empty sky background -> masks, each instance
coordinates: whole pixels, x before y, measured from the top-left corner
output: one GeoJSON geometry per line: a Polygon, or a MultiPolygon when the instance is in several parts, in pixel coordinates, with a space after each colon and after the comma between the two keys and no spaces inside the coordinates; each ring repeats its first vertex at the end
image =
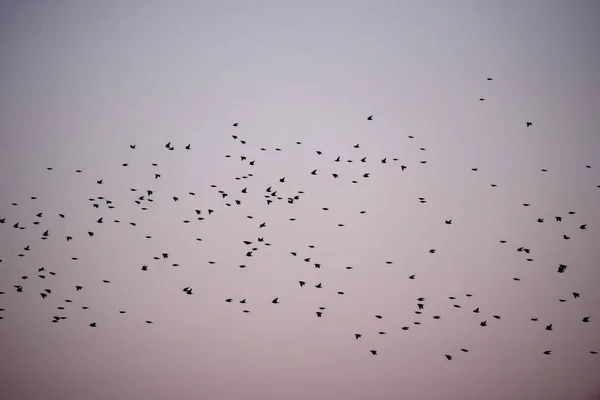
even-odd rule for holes
{"type": "Polygon", "coordinates": [[[452,399],[592,399],[600,393],[600,353],[600,76],[600,4],[589,1],[1,1],[0,6],[0,219],[0,309],[0,395],[1,399],[290,399],[452,399]],[[269,206],[263,196],[270,185],[277,194],[269,206]],[[423,314],[416,314],[418,297],[425,297],[423,314]],[[152,201],[133,202],[153,189],[152,201]],[[556,272],[560,263],[569,266],[563,275],[556,272]],[[45,300],[39,294],[46,288],[53,290],[45,300]],[[303,190],[293,205],[286,201],[303,190]],[[167,251],[169,259],[152,259],[167,251]],[[52,316],[69,317],[52,324],[52,316]],[[322,319],[314,313],[324,306],[322,319]]]}

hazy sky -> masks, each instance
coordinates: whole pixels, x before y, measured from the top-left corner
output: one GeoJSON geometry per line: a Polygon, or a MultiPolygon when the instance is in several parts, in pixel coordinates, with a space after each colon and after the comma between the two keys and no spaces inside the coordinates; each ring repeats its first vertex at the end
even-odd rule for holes
{"type": "Polygon", "coordinates": [[[600,353],[600,316],[600,4],[596,1],[82,1],[0,1],[0,219],[0,352],[0,399],[35,399],[394,400],[403,399],[472,400],[590,399],[600,395],[600,353]],[[419,297],[424,297],[422,314],[415,314],[419,297]],[[560,263],[569,266],[563,274],[557,272],[560,263]]]}

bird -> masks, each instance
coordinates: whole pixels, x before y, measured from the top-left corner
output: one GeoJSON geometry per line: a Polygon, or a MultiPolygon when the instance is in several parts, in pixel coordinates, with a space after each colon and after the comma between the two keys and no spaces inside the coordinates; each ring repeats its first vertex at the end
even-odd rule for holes
{"type": "Polygon", "coordinates": [[[532,122],[527,121],[526,123],[526,127],[528,127],[532,126],[532,122]]]}
{"type": "Polygon", "coordinates": [[[367,117],[368,118],[366,119],[370,121],[373,120],[373,115],[371,115],[367,117]]]}
{"type": "Polygon", "coordinates": [[[279,299],[278,297],[272,300],[273,305],[274,304],[279,304],[278,298],[279,299]]]}
{"type": "Polygon", "coordinates": [[[563,264],[559,264],[558,271],[560,273],[564,273],[567,268],[567,266],[563,264]]]}

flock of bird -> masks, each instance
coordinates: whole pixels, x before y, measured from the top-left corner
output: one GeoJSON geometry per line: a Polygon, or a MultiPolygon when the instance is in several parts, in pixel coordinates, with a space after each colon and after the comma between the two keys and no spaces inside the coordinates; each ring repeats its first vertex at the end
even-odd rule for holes
{"type": "MultiPolygon", "coordinates": [[[[282,176],[264,189],[245,187],[235,193],[224,191],[214,184],[209,184],[222,202],[210,208],[189,210],[189,214],[199,221],[209,218],[216,212],[224,212],[227,207],[241,206],[244,198],[256,193],[263,195],[266,207],[279,201],[293,204],[299,201],[307,194],[303,191],[287,191],[295,183],[285,176],[282,176]]],[[[59,212],[49,217],[41,212],[34,215],[33,221],[17,220],[11,217],[7,205],[1,204],[0,229],[12,229],[16,230],[39,229],[40,235],[39,240],[63,240],[69,242],[79,239],[76,235],[56,238],[52,235],[52,230],[46,226],[53,224],[52,218],[66,219],[68,215],[59,212]]],[[[349,184],[358,184],[360,180],[370,178],[371,172],[365,172],[358,176],[346,177],[340,163],[371,163],[371,156],[363,154],[355,158],[343,158],[339,155],[326,155],[323,151],[315,149],[316,154],[324,159],[324,165],[338,165],[338,172],[332,172],[325,167],[305,171],[307,176],[323,176],[341,180],[347,179],[349,184]]],[[[33,275],[23,275],[20,282],[13,282],[12,286],[16,292],[39,296],[46,301],[54,301],[51,288],[46,288],[39,292],[29,292],[27,282],[35,278],[45,280],[49,276],[59,278],[55,271],[47,271],[45,267],[39,267],[33,275]]],[[[263,248],[271,245],[265,236],[278,234],[270,231],[265,220],[260,219],[256,224],[257,237],[245,239],[241,245],[246,257],[250,259],[263,248]]],[[[150,210],[156,198],[155,190],[139,190],[131,187],[130,192],[139,192],[132,201],[144,211],[150,210]]],[[[410,173],[412,167],[402,164],[398,158],[384,157],[374,161],[380,164],[386,164],[391,168],[396,168],[405,173],[410,173]]],[[[76,302],[70,298],[58,302],[56,307],[59,311],[52,319],[53,324],[69,318],[65,313],[67,304],[76,302]]],[[[251,147],[243,137],[243,126],[236,122],[231,126],[235,133],[230,137],[241,146],[251,147]]],[[[101,196],[89,199],[93,208],[99,209],[105,206],[109,209],[116,207],[110,199],[101,196]]],[[[414,304],[416,315],[424,315],[427,303],[425,297],[417,297],[414,304]]],[[[314,261],[311,257],[303,257],[296,251],[292,251],[289,256],[298,258],[320,270],[322,263],[314,261]]],[[[243,304],[242,313],[250,313],[247,299],[223,298],[223,302],[243,304]]],[[[257,161],[244,155],[239,155],[239,161],[246,164],[249,172],[257,161]]],[[[33,243],[25,245],[17,257],[26,257],[27,253],[33,250],[37,246],[33,243]]],[[[271,300],[274,306],[285,307],[285,293],[271,300]]],[[[120,220],[109,221],[103,216],[95,220],[96,225],[108,223],[119,224],[120,220]]],[[[153,260],[169,260],[169,252],[162,252],[153,256],[153,260]]],[[[150,260],[139,267],[140,273],[151,273],[150,260]]],[[[164,145],[164,151],[175,151],[180,148],[170,141],[164,145]]],[[[562,264],[556,264],[556,273],[563,274],[567,272],[569,266],[562,264]]],[[[190,296],[194,294],[193,286],[181,287],[181,293],[190,296]]],[[[7,257],[0,254],[0,265],[13,262],[12,256],[7,257]]],[[[82,235],[93,239],[95,234],[93,228],[88,227],[82,235]]],[[[324,318],[326,307],[319,307],[315,314],[316,318],[324,318]]],[[[520,245],[514,250],[530,255],[531,249],[520,245]]],[[[87,288],[82,282],[72,288],[74,294],[87,288]]],[[[297,288],[302,291],[309,284],[307,280],[299,280],[297,288]]],[[[583,315],[579,317],[582,324],[588,323],[592,320],[590,315],[583,315]]],[[[484,316],[479,323],[482,330],[488,328],[488,320],[484,316]]],[[[253,176],[252,171],[243,176],[234,177],[240,182],[253,176]]],[[[263,147],[256,147],[253,153],[258,159],[259,151],[268,151],[263,147]]],[[[554,223],[563,223],[563,216],[557,215],[553,217],[554,223]]],[[[554,323],[547,321],[544,329],[552,332],[554,323]]],[[[182,145],[182,151],[193,151],[192,144],[182,145]]],[[[161,172],[151,172],[155,181],[162,178],[161,172]]],[[[312,282],[311,285],[318,289],[324,288],[322,282],[312,282]]],[[[525,129],[533,127],[532,121],[523,121],[525,129]]],[[[580,231],[588,229],[588,224],[577,224],[580,231]]],[[[4,319],[7,309],[0,308],[0,319],[4,319]]],[[[360,340],[364,333],[354,332],[354,339],[360,340]]],[[[439,222],[448,225],[454,224],[452,218],[439,222]]],[[[89,327],[97,328],[99,324],[95,321],[89,321],[89,327]]],[[[134,143],[128,146],[132,152],[139,151],[134,143]]],[[[581,295],[579,292],[572,292],[573,299],[579,299],[581,295]]],[[[477,314],[481,313],[480,307],[475,307],[470,312],[477,314]]],[[[169,196],[174,203],[180,201],[178,196],[169,196]]],[[[494,314],[489,317],[499,321],[502,316],[494,314]]],[[[443,354],[447,360],[452,360],[454,356],[450,354],[443,354]]],[[[377,349],[368,349],[373,356],[378,354],[377,349]]],[[[104,179],[95,180],[97,185],[104,185],[104,179]]],[[[546,223],[544,218],[538,216],[537,223],[546,223]]],[[[427,198],[419,197],[419,203],[427,203],[427,198]]],[[[545,349],[542,354],[550,355],[553,350],[545,349]]],[[[7,295],[5,291],[0,291],[0,307],[3,295],[7,295]]],[[[538,322],[538,317],[530,317],[532,323],[538,322]]],[[[570,241],[571,237],[564,234],[562,239],[570,241]]],[[[408,279],[415,279],[417,274],[409,274],[408,279]]],[[[382,319],[382,315],[376,314],[371,318],[382,319]]],[[[182,221],[186,224],[192,223],[192,218],[182,221]]],[[[589,349],[589,354],[597,354],[597,350],[589,349]]],[[[75,173],[81,174],[85,171],[76,168],[75,173]]],[[[437,249],[431,248],[428,253],[435,254],[437,249]]],[[[412,326],[406,325],[400,328],[405,331],[412,326]]],[[[374,121],[374,115],[365,118],[369,121],[374,121]]],[[[343,296],[345,291],[336,291],[337,295],[343,296]]],[[[441,315],[432,315],[432,319],[440,319],[441,315]]],[[[377,335],[386,335],[386,331],[378,331],[377,335]]],[[[354,149],[361,149],[360,144],[354,144],[354,149]]],[[[158,163],[151,163],[153,168],[159,168],[158,163]]],[[[104,279],[103,284],[111,284],[110,280],[104,279]]],[[[70,260],[79,261],[78,257],[72,256],[70,260]]],[[[368,210],[360,210],[359,214],[366,214],[368,210]]],[[[499,240],[499,244],[506,244],[507,240],[499,240]]],[[[353,266],[346,266],[345,270],[353,270],[353,266]]],[[[421,321],[414,321],[412,325],[420,325],[421,321]]],[[[252,220],[256,217],[248,214],[247,218],[252,220]]],[[[230,154],[225,154],[226,159],[234,157],[230,154]]],[[[128,167],[129,163],[122,163],[121,167],[128,167]]],[[[247,268],[246,264],[240,264],[239,268],[247,268]]],[[[470,349],[460,348],[466,354],[470,349]]],[[[523,207],[530,207],[529,203],[523,203],[523,207]]],[[[513,281],[519,281],[520,277],[513,277],[513,281]]],[[[473,297],[471,293],[466,293],[465,297],[473,297]]],[[[452,304],[456,308],[463,308],[458,304],[452,304]]],[[[144,320],[148,324],[152,324],[153,320],[144,320]]],[[[125,309],[117,311],[122,314],[126,313],[125,309]]],[[[195,192],[189,192],[189,196],[195,196],[195,192]]],[[[158,201],[164,201],[165,197],[159,197],[158,201]]],[[[569,211],[568,215],[574,215],[575,211],[569,211]]],[[[132,226],[136,226],[136,222],[128,222],[132,226]]],[[[473,167],[472,171],[477,172],[479,168],[473,167]]],[[[1,285],[6,284],[5,280],[0,280],[1,285]]],[[[448,300],[457,300],[452,295],[448,300]]],[[[420,164],[425,164],[427,160],[421,160],[420,164]]],[[[339,223],[338,227],[344,227],[344,223],[339,223]]],[[[89,306],[81,305],[85,311],[89,306]]],[[[53,167],[48,167],[48,171],[53,171],[53,167]]],[[[265,212],[269,213],[269,207],[265,208],[265,212]]],[[[284,151],[277,147],[275,151],[284,151]]],[[[394,261],[385,261],[389,265],[394,261]]],[[[31,200],[38,199],[32,195],[31,200]]],[[[153,238],[147,234],[146,239],[153,238]]],[[[568,301],[562,297],[561,302],[568,301]]],[[[16,202],[11,206],[18,207],[16,202]]],[[[328,211],[326,206],[321,210],[328,211]]],[[[416,139],[411,135],[408,139],[416,139]]],[[[491,187],[497,188],[492,182],[491,187]]],[[[314,248],[314,244],[307,247],[314,248]]],[[[215,260],[208,263],[215,264],[215,260]]],[[[171,265],[178,266],[178,262],[171,265]]],[[[526,260],[533,261],[532,257],[526,260]]]]}

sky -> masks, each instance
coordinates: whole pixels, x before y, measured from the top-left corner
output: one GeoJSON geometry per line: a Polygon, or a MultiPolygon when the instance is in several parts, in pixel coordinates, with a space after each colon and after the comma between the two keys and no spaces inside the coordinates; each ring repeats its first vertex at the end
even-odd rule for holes
{"type": "Polygon", "coordinates": [[[600,353],[600,319],[600,134],[600,3],[593,1],[182,1],[30,1],[0,1],[0,221],[0,398],[8,400],[53,399],[376,400],[401,399],[578,400],[600,398],[600,353]]]}

